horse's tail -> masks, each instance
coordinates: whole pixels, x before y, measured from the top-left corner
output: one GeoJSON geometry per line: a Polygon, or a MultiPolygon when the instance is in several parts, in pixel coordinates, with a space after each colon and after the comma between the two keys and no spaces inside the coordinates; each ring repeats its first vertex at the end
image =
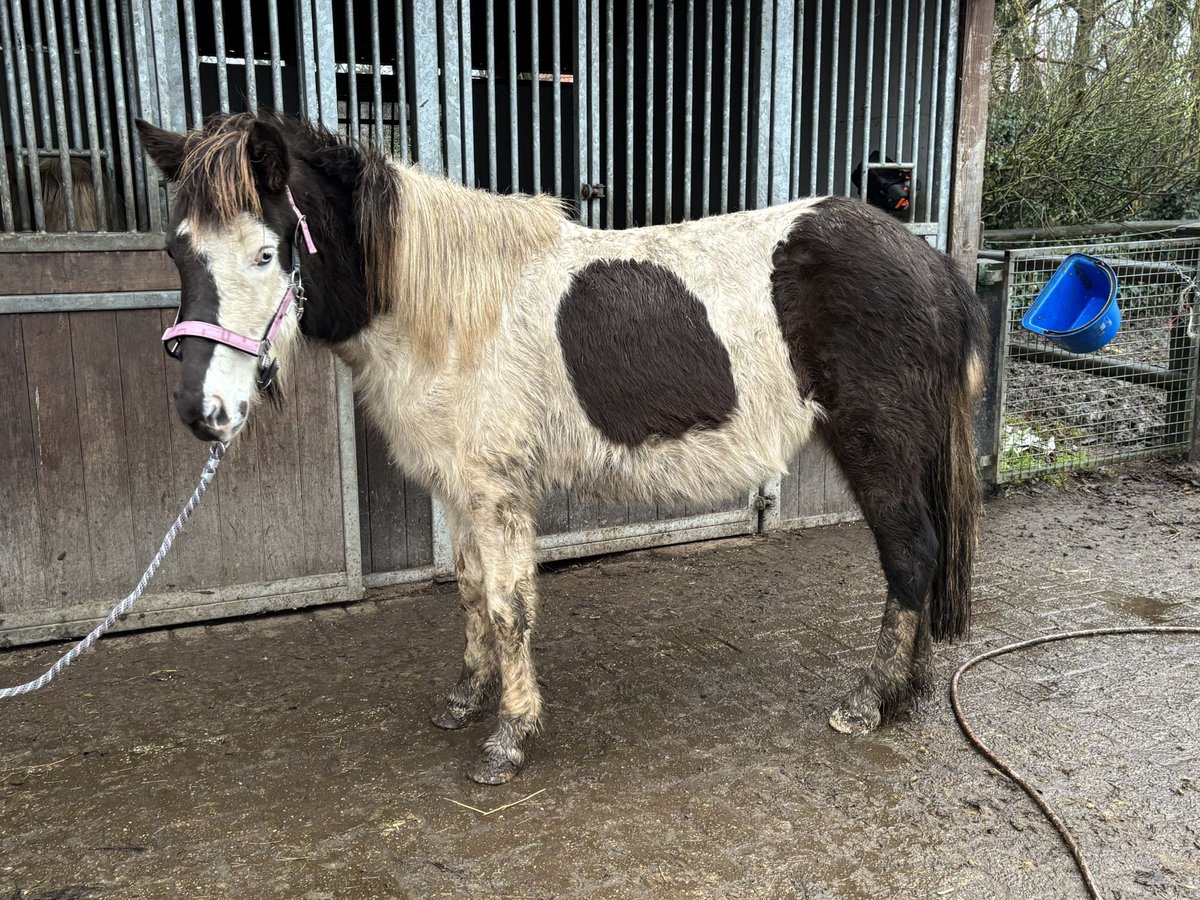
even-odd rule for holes
{"type": "Polygon", "coordinates": [[[932,635],[935,640],[951,640],[966,634],[971,616],[971,580],[980,509],[980,492],[973,437],[973,413],[983,386],[983,349],[986,326],[979,298],[948,260],[947,268],[953,291],[959,298],[962,311],[959,338],[961,350],[949,385],[947,419],[941,445],[928,467],[925,480],[927,501],[932,512],[939,545],[938,559],[930,595],[929,608],[932,635]]]}

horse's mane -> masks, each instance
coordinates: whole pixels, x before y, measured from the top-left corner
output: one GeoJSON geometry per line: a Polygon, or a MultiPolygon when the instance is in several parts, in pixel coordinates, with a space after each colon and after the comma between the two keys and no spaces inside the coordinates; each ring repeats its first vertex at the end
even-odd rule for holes
{"type": "Polygon", "coordinates": [[[563,216],[559,201],[549,196],[501,195],[469,189],[390,158],[370,144],[358,143],[305,120],[267,113],[243,113],[209,119],[202,130],[189,132],[175,197],[183,213],[223,225],[243,212],[263,215],[248,146],[251,125],[257,120],[270,119],[284,134],[293,157],[323,171],[335,167],[354,171],[354,206],[358,236],[362,246],[369,308],[375,316],[391,315],[410,340],[415,356],[432,365],[444,360],[452,341],[459,357],[470,359],[498,325],[504,305],[515,296],[523,270],[557,240],[563,216]]]}

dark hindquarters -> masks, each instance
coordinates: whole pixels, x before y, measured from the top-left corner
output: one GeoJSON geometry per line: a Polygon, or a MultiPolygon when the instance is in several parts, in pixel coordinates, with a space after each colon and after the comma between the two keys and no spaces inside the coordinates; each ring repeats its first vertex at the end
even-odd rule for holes
{"type": "Polygon", "coordinates": [[[774,255],[773,297],[801,390],[821,404],[827,414],[818,431],[840,465],[875,536],[889,593],[876,658],[860,685],[839,710],[842,730],[869,730],[889,708],[901,706],[928,684],[927,660],[929,640],[950,640],[965,633],[970,619],[970,581],[978,502],[978,487],[972,443],[972,423],[984,329],[981,303],[949,259],[903,228],[855,201],[831,198],[800,219],[774,255]]]}

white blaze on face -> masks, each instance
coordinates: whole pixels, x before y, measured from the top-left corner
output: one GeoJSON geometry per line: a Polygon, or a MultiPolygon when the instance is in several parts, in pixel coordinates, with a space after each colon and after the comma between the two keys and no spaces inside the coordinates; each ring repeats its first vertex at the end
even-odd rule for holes
{"type": "MultiPolygon", "coordinates": [[[[248,214],[243,214],[229,226],[207,227],[184,220],[177,229],[178,234],[189,238],[192,248],[213,279],[218,295],[217,324],[230,331],[257,340],[267,332],[289,284],[290,262],[282,259],[283,245],[279,235],[259,220],[248,214]]],[[[248,411],[258,397],[257,382],[260,368],[258,358],[222,344],[215,344],[202,389],[205,416],[213,415],[223,406],[229,420],[226,430],[230,439],[244,426],[248,411]]],[[[281,327],[271,356],[277,356],[294,338],[298,326],[294,309],[281,327]]]]}

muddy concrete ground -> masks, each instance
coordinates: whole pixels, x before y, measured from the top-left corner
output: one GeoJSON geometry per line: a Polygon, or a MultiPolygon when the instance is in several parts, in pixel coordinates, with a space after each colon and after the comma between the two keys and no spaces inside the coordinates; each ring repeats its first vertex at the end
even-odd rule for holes
{"type": "MultiPolygon", "coordinates": [[[[544,578],[545,607],[537,647],[550,715],[525,775],[502,789],[477,786],[466,777],[486,724],[455,735],[432,729],[427,718],[458,669],[461,618],[451,586],[335,609],[108,639],[48,691],[0,707],[0,897],[880,897],[1051,898],[1085,896],[1064,850],[1029,802],[968,749],[952,721],[943,689],[951,669],[969,654],[1027,636],[1088,626],[1200,622],[1200,470],[1159,464],[1056,488],[1015,491],[988,504],[972,640],[940,652],[940,692],[912,714],[873,735],[850,739],[827,729],[826,715],[868,656],[878,623],[882,582],[866,528],[854,525],[634,554],[559,569],[544,578]]],[[[986,664],[967,676],[963,699],[981,734],[1038,782],[1076,830],[1109,897],[1200,897],[1200,683],[1196,638],[1122,637],[1054,645],[986,664]]],[[[12,683],[38,673],[60,646],[0,654],[0,682],[12,683]]]]}

